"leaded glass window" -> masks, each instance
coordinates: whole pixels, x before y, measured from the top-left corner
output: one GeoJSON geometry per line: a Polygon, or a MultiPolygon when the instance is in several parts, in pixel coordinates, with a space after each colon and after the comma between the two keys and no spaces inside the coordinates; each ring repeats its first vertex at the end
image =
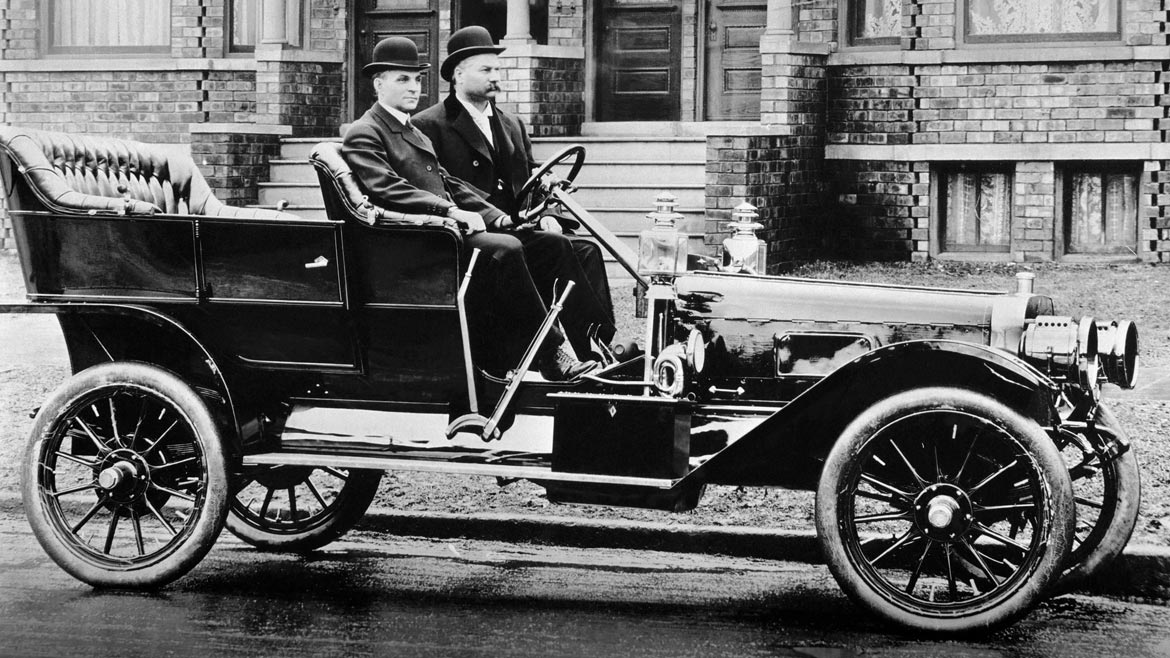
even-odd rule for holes
{"type": "Polygon", "coordinates": [[[850,40],[853,45],[879,45],[900,43],[902,22],[902,0],[856,0],[850,3],[850,40]]]}
{"type": "Polygon", "coordinates": [[[1137,238],[1138,172],[1099,170],[1070,171],[1065,177],[1065,231],[1066,253],[1125,253],[1136,254],[1137,238]]]}
{"type": "Polygon", "coordinates": [[[1119,0],[966,0],[966,39],[972,42],[1043,40],[1094,40],[1119,38],[1119,0]]]}
{"type": "Polygon", "coordinates": [[[942,217],[943,252],[1007,252],[1010,246],[1011,200],[1011,176],[1008,172],[993,170],[965,170],[946,172],[943,176],[944,184],[939,206],[942,217]]]}
{"type": "Polygon", "coordinates": [[[51,0],[48,4],[48,28],[47,51],[51,54],[116,53],[156,53],[169,51],[171,46],[171,0],[51,0]]]}

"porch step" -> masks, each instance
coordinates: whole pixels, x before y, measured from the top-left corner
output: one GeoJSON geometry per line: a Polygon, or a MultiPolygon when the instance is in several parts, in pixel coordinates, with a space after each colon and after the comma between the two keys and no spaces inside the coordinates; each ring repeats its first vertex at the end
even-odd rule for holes
{"type": "Polygon", "coordinates": [[[591,163],[631,160],[665,163],[672,162],[706,162],[706,139],[701,137],[594,136],[578,136],[574,137],[549,137],[533,139],[533,153],[536,160],[542,162],[568,146],[579,143],[586,149],[585,166],[589,167],[591,163]]]}
{"type": "Polygon", "coordinates": [[[295,160],[307,162],[309,156],[317,144],[324,142],[332,142],[341,143],[341,137],[336,137],[332,138],[288,138],[282,139],[281,146],[281,160],[295,160]]]}

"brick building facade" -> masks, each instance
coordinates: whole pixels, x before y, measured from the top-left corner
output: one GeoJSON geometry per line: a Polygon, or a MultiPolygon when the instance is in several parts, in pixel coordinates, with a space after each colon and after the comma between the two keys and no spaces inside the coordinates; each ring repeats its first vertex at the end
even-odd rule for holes
{"type": "MultiPolygon", "coordinates": [[[[870,259],[1097,260],[1170,261],[1170,146],[1166,138],[1170,122],[1170,6],[1163,0],[686,0],[129,0],[143,15],[126,19],[155,26],[135,35],[99,36],[113,25],[85,16],[78,0],[0,0],[0,123],[187,145],[222,198],[236,204],[252,203],[283,137],[332,137],[368,103],[355,72],[375,39],[393,32],[413,36],[437,65],[448,34],[458,25],[487,20],[507,45],[503,103],[527,120],[535,136],[569,136],[637,122],[698,124],[707,136],[706,203],[709,244],[716,249],[732,207],[745,199],[759,207],[773,265],[815,257],[840,256],[870,259]]],[[[435,81],[429,91],[432,99],[445,92],[435,81]]]]}

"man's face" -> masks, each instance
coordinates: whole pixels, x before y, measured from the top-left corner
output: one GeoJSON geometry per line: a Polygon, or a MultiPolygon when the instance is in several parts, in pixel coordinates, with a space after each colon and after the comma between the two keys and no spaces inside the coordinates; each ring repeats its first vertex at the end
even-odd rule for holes
{"type": "Polygon", "coordinates": [[[457,91],[461,91],[470,102],[487,102],[495,98],[500,90],[499,86],[500,72],[498,55],[491,53],[473,55],[462,61],[456,68],[453,75],[453,81],[457,91]]]}
{"type": "Polygon", "coordinates": [[[421,72],[396,69],[380,72],[374,80],[375,92],[380,103],[406,113],[412,112],[417,108],[421,91],[421,72]]]}

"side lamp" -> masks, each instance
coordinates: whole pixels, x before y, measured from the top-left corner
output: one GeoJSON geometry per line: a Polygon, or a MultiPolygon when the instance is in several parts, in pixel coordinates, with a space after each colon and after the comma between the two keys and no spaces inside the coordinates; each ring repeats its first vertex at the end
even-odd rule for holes
{"type": "Polygon", "coordinates": [[[641,232],[639,238],[639,250],[638,269],[639,273],[651,277],[672,277],[685,273],[688,253],[687,236],[677,230],[677,223],[684,217],[675,210],[678,198],[665,190],[656,197],[655,210],[645,216],[654,222],[652,227],[641,232]]]}
{"type": "Polygon", "coordinates": [[[733,231],[733,235],[723,241],[723,262],[722,269],[727,272],[757,274],[766,271],[767,243],[757,237],[756,231],[765,227],[756,221],[758,217],[757,208],[745,201],[734,208],[729,226],[733,231]]]}

